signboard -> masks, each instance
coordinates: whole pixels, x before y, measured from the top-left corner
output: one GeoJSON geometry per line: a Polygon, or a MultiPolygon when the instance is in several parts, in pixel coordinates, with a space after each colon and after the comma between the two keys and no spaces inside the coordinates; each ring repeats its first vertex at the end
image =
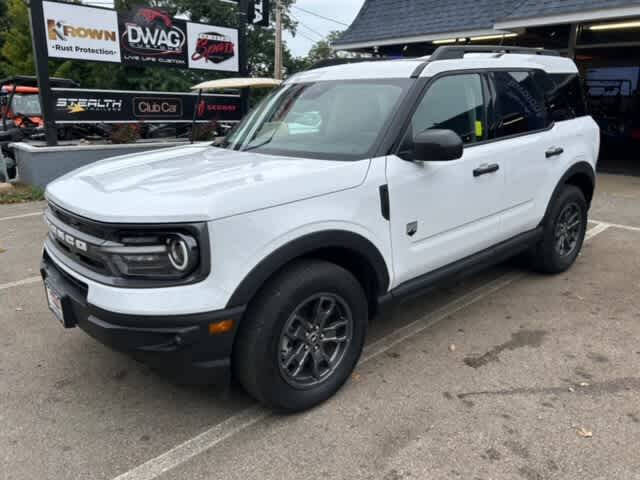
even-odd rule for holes
{"type": "Polygon", "coordinates": [[[219,27],[213,27],[201,24],[197,24],[189,22],[187,25],[187,38],[188,46],[189,68],[214,70],[221,71],[237,72],[239,67],[237,51],[238,39],[238,34],[237,30],[219,27]]]}
{"type": "Polygon", "coordinates": [[[53,88],[52,93],[54,108],[54,119],[56,124],[75,123],[191,123],[195,115],[196,122],[203,123],[214,121],[237,121],[241,119],[240,97],[236,95],[223,95],[203,94],[198,102],[198,94],[159,92],[143,92],[99,90],[88,90],[53,88]]]}
{"type": "Polygon", "coordinates": [[[156,66],[154,65],[188,68],[187,55],[187,33],[186,21],[172,18],[163,11],[158,9],[144,7],[140,7],[131,11],[119,15],[119,39],[122,56],[122,63],[126,64],[146,66],[156,66]]]}
{"type": "Polygon", "coordinates": [[[111,10],[99,9],[63,3],[44,1],[43,6],[48,56],[54,58],[60,58],[121,63],[121,58],[118,37],[118,24],[117,13],[111,10]]]}
{"type": "MultiPolygon", "coordinates": [[[[248,3],[248,20],[250,24],[266,27],[270,26],[269,18],[270,6],[269,0],[250,0],[248,3]]],[[[220,0],[224,2],[238,5],[239,1],[237,0],[220,0]]]]}
{"type": "Polygon", "coordinates": [[[118,13],[114,10],[48,1],[43,1],[48,57],[55,58],[109,62],[140,66],[160,66],[230,72],[239,72],[238,29],[196,23],[170,17],[163,9],[148,7],[139,7],[127,12],[118,13]]]}

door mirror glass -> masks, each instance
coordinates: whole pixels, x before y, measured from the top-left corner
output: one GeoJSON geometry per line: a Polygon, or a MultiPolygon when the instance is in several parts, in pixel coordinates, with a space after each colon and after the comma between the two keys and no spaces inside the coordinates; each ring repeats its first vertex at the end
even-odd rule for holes
{"type": "Polygon", "coordinates": [[[414,145],[413,160],[418,161],[450,161],[460,159],[463,155],[463,141],[459,135],[452,130],[440,129],[430,129],[417,134],[414,138],[414,145]]]}

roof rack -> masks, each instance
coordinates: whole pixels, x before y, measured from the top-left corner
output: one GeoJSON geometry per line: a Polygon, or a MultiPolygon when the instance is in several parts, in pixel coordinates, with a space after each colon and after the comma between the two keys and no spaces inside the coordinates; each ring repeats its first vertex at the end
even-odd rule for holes
{"type": "Polygon", "coordinates": [[[348,64],[352,64],[368,62],[391,61],[395,60],[399,61],[404,60],[417,60],[417,58],[407,57],[399,57],[401,58],[378,56],[376,57],[366,57],[344,58],[336,58],[321,60],[311,66],[306,70],[313,70],[326,67],[336,66],[348,64]]]}
{"type": "Polygon", "coordinates": [[[429,62],[440,60],[444,60],[463,59],[465,54],[470,53],[482,53],[513,54],[541,55],[550,56],[560,56],[560,52],[553,50],[548,50],[533,48],[522,47],[500,46],[462,45],[460,46],[444,46],[437,48],[433,54],[429,58],[429,62]]]}

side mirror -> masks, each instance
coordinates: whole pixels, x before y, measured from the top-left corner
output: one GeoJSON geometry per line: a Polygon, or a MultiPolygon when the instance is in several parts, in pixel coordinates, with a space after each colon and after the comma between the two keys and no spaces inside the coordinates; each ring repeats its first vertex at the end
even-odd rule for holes
{"type": "Polygon", "coordinates": [[[438,129],[430,129],[417,134],[414,138],[414,151],[413,160],[420,161],[450,161],[460,159],[463,155],[463,142],[460,136],[452,130],[438,129]]]}

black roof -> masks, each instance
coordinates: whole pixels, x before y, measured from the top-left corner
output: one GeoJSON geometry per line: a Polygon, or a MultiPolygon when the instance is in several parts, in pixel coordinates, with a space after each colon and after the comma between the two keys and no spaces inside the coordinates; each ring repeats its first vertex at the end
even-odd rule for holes
{"type": "Polygon", "coordinates": [[[513,2],[518,4],[513,10],[505,19],[509,20],[514,19],[527,18],[552,15],[576,13],[584,11],[640,5],[640,0],[540,0],[527,0],[523,2],[513,2]]]}
{"type": "Polygon", "coordinates": [[[570,13],[607,8],[640,5],[640,0],[444,0],[366,0],[353,23],[335,43],[336,46],[360,43],[366,43],[403,38],[482,30],[492,30],[497,21],[570,13]]]}
{"type": "Polygon", "coordinates": [[[366,0],[360,12],[352,24],[335,44],[347,44],[442,33],[492,29],[496,19],[506,16],[507,7],[513,7],[514,0],[430,0],[366,0]]]}

